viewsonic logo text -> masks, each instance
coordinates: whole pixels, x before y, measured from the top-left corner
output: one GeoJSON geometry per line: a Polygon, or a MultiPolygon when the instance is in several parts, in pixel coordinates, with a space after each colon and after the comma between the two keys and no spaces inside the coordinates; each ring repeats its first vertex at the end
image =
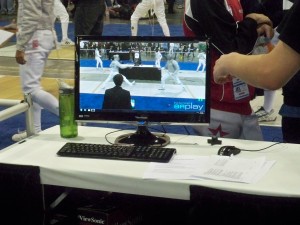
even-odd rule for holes
{"type": "Polygon", "coordinates": [[[87,217],[82,215],[78,215],[79,219],[82,221],[86,222],[90,222],[98,224],[103,224],[103,225],[105,224],[105,220],[101,219],[97,219],[93,217],[87,217]]]}

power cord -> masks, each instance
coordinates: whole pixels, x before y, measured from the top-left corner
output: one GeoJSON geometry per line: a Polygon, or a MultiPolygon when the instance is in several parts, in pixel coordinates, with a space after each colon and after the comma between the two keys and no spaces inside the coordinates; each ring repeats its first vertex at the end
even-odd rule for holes
{"type": "Polygon", "coordinates": [[[265,150],[269,148],[278,144],[283,144],[281,142],[277,142],[273,144],[271,144],[271,145],[264,148],[254,150],[246,149],[240,149],[241,151],[256,152],[265,150]]]}

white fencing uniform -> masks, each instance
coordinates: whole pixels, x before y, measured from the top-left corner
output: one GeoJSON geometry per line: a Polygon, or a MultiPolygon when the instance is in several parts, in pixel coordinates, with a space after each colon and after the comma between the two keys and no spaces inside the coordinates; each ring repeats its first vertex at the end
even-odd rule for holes
{"type": "Polygon", "coordinates": [[[206,55],[202,52],[201,51],[198,55],[199,63],[198,61],[198,66],[196,71],[199,71],[201,67],[201,71],[199,72],[203,72],[205,71],[206,61],[206,55]]]}
{"type": "Polygon", "coordinates": [[[179,70],[180,70],[179,65],[177,61],[173,59],[169,59],[171,60],[168,60],[164,68],[166,69],[166,72],[162,74],[161,83],[161,90],[164,90],[165,88],[165,81],[170,77],[179,85],[184,89],[184,87],[181,81],[178,76],[179,70]]]}
{"type": "Polygon", "coordinates": [[[132,36],[137,36],[138,28],[138,22],[140,18],[144,17],[149,10],[152,8],[162,29],[164,36],[170,36],[170,32],[167,23],[166,19],[164,1],[162,0],[142,0],[137,6],[131,17],[131,30],[132,36]]]}
{"type": "Polygon", "coordinates": [[[27,1],[19,0],[18,10],[18,28],[16,50],[25,52],[26,63],[24,65],[20,65],[20,74],[22,89],[25,94],[31,94],[33,103],[33,114],[35,131],[37,132],[41,131],[41,109],[43,108],[59,116],[59,108],[58,100],[52,95],[42,89],[40,81],[43,74],[46,62],[51,51],[55,46],[55,42],[56,38],[55,33],[53,30],[53,0],[37,0],[27,1]]]}
{"type": "Polygon", "coordinates": [[[61,22],[62,40],[66,40],[69,39],[68,36],[69,17],[69,15],[65,7],[60,0],[54,0],[54,12],[55,18],[59,18],[60,22],[61,22]]]}
{"type": "Polygon", "coordinates": [[[103,71],[103,62],[101,58],[100,52],[99,51],[97,47],[95,50],[95,54],[96,66],[97,70],[99,67],[100,65],[100,67],[103,71]]]}
{"type": "MultiPolygon", "coordinates": [[[[123,69],[126,68],[130,67],[129,65],[121,64],[119,61],[119,57],[118,55],[114,55],[114,60],[111,62],[110,67],[110,73],[109,75],[103,83],[102,86],[102,88],[105,88],[107,83],[113,80],[113,77],[117,74],[119,74],[119,68],[123,69]]],[[[132,86],[135,82],[136,81],[130,82],[123,74],[123,79],[128,85],[132,86]]]]}
{"type": "Polygon", "coordinates": [[[162,55],[160,51],[157,51],[155,54],[155,65],[157,68],[161,68],[161,63],[162,55]]]}

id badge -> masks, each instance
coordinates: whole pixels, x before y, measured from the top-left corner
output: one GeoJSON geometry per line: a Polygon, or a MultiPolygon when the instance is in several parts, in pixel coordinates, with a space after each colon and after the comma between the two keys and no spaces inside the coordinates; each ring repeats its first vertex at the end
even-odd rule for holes
{"type": "Polygon", "coordinates": [[[233,86],[234,98],[235,100],[239,100],[249,97],[250,94],[249,91],[248,85],[244,82],[237,78],[235,78],[231,81],[233,82],[233,86]]]}

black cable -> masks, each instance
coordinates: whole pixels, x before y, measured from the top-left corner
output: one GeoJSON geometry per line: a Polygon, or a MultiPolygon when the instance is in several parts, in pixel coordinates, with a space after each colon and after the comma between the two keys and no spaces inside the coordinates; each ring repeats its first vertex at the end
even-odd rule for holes
{"type": "Polygon", "coordinates": [[[253,152],[262,151],[271,147],[278,144],[281,144],[281,142],[277,142],[267,147],[260,149],[253,150],[247,149],[239,149],[242,151],[246,151],[253,152]]]}
{"type": "Polygon", "coordinates": [[[105,140],[110,144],[115,144],[111,142],[110,142],[107,137],[108,137],[108,135],[118,132],[125,130],[126,129],[117,129],[119,130],[112,131],[108,133],[105,134],[105,140]]]}

